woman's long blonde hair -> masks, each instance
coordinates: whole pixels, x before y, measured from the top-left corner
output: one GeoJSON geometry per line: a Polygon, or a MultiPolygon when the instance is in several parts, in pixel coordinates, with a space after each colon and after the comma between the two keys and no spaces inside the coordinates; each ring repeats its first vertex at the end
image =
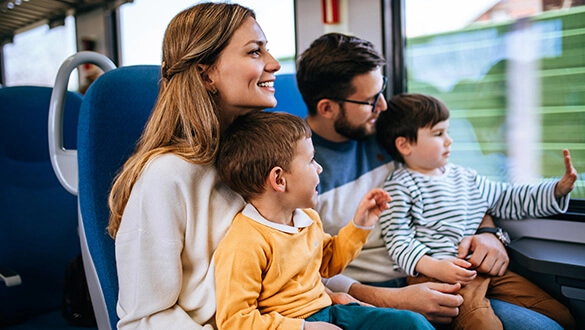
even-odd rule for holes
{"type": "Polygon", "coordinates": [[[234,33],[248,17],[256,18],[252,10],[237,4],[225,3],[201,3],[182,11],[173,18],[166,30],[162,49],[161,82],[158,97],[152,113],[138,142],[134,154],[128,159],[115,179],[109,196],[110,218],[108,228],[109,235],[115,238],[121,222],[122,215],[133,187],[148,161],[160,154],[173,153],[191,162],[199,164],[209,164],[213,162],[218,149],[220,128],[219,119],[221,111],[214,102],[213,93],[206,89],[204,67],[211,67],[216,61],[234,33]]]}

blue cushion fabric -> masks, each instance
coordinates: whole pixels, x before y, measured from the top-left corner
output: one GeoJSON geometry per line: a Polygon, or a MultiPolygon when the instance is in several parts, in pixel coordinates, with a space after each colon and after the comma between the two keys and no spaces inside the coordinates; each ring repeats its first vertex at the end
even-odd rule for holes
{"type": "Polygon", "coordinates": [[[80,113],[78,132],[78,149],[79,184],[78,191],[80,211],[90,252],[100,283],[112,329],[115,329],[118,318],[116,314],[116,305],[118,294],[118,287],[113,239],[109,236],[106,230],[109,218],[108,195],[114,178],[126,160],[132,153],[155,103],[158,92],[158,84],[160,77],[160,67],[153,65],[138,65],[118,68],[105,73],[91,85],[84,98],[80,113]]]}
{"type": "MultiPolygon", "coordinates": [[[[35,317],[47,319],[46,313],[52,313],[51,322],[66,324],[60,313],[62,300],[64,275],[68,263],[81,252],[77,230],[77,199],[62,187],[55,175],[49,158],[48,139],[48,114],[52,88],[33,86],[17,86],[0,88],[0,267],[7,267],[21,275],[22,285],[9,287],[0,282],[0,328],[9,324],[33,322],[35,317]]],[[[63,125],[65,147],[75,148],[78,114],[82,98],[78,93],[67,92],[63,125]]]]}

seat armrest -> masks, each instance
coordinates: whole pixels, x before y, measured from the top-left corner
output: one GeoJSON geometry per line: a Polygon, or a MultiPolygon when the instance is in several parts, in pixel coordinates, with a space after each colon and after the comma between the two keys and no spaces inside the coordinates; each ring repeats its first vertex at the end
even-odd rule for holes
{"type": "Polygon", "coordinates": [[[516,262],[530,271],[582,280],[585,279],[585,244],[559,241],[528,237],[522,237],[513,241],[508,247],[508,251],[511,260],[516,262]]]}
{"type": "Polygon", "coordinates": [[[14,270],[4,267],[0,267],[0,280],[2,280],[8,288],[9,287],[16,286],[21,284],[22,283],[21,278],[18,273],[17,274],[14,270]]]}

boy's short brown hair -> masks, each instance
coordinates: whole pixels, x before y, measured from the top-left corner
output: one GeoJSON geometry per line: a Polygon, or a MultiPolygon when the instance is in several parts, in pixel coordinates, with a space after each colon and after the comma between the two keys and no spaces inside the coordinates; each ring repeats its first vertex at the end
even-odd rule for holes
{"type": "Polygon", "coordinates": [[[407,141],[416,143],[417,139],[418,129],[423,128],[432,127],[438,123],[449,119],[449,110],[443,102],[436,98],[429,95],[410,93],[402,93],[392,97],[387,101],[388,107],[386,111],[381,112],[376,123],[376,133],[379,144],[396,160],[403,163],[404,159],[397,149],[395,143],[397,137],[405,137],[407,141]]]}
{"type": "Polygon", "coordinates": [[[311,138],[311,130],[305,121],[301,118],[291,114],[280,112],[253,112],[237,118],[221,136],[219,151],[216,161],[216,165],[220,178],[233,190],[243,196],[246,200],[264,192],[264,185],[271,170],[277,166],[282,167],[285,171],[289,171],[296,150],[297,142],[304,138],[311,138]]]}

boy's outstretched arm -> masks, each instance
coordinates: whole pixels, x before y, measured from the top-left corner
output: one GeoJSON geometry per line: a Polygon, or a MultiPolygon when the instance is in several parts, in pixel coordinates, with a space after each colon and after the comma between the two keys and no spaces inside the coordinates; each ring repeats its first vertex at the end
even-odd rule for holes
{"type": "Polygon", "coordinates": [[[391,199],[388,193],[378,187],[371,190],[363,197],[358,206],[353,219],[358,226],[371,227],[377,222],[382,212],[389,207],[388,203],[391,199]]]}
{"type": "Polygon", "coordinates": [[[560,198],[566,195],[572,191],[575,183],[577,179],[577,171],[573,166],[571,160],[570,154],[568,148],[563,150],[565,169],[565,173],[559,182],[556,184],[554,193],[556,199],[560,198]]]}

